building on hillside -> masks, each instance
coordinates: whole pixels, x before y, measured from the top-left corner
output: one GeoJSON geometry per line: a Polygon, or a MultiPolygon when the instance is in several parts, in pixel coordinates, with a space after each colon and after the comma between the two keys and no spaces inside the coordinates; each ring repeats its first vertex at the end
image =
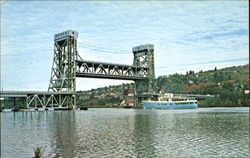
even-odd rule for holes
{"type": "Polygon", "coordinates": [[[77,94],[77,95],[79,98],[80,99],[90,99],[91,97],[91,92],[85,91],[79,91],[77,94]]]}
{"type": "Polygon", "coordinates": [[[243,85],[242,84],[237,82],[238,83],[233,83],[233,88],[236,89],[243,88],[243,85]]]}
{"type": "Polygon", "coordinates": [[[124,98],[123,96],[125,103],[125,105],[128,106],[134,106],[135,104],[135,90],[133,89],[127,89],[125,90],[124,91],[124,98]]]}
{"type": "Polygon", "coordinates": [[[223,84],[219,82],[217,83],[217,87],[221,89],[223,86],[223,84]]]}
{"type": "Polygon", "coordinates": [[[126,89],[124,92],[124,96],[134,96],[135,91],[133,90],[135,89],[126,89]]]}
{"type": "Polygon", "coordinates": [[[100,94],[98,90],[94,91],[92,93],[92,98],[95,99],[100,99],[100,94]]]}
{"type": "Polygon", "coordinates": [[[122,98],[124,97],[124,92],[120,90],[121,91],[117,91],[116,93],[117,97],[122,98]]]}
{"type": "Polygon", "coordinates": [[[163,94],[165,91],[165,86],[164,88],[162,87],[157,89],[158,93],[163,94]]]}
{"type": "Polygon", "coordinates": [[[134,106],[135,104],[135,99],[126,99],[125,101],[125,105],[130,106],[134,106]]]}
{"type": "Polygon", "coordinates": [[[116,92],[113,90],[109,92],[109,96],[111,97],[115,97],[116,96],[116,92]]]}

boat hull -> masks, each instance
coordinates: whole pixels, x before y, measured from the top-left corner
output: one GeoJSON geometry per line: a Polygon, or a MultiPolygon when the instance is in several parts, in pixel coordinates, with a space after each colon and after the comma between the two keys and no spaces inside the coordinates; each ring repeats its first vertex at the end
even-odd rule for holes
{"type": "Polygon", "coordinates": [[[189,103],[183,104],[179,103],[178,106],[176,103],[160,102],[161,103],[157,102],[143,102],[143,105],[145,109],[193,109],[198,108],[198,104],[196,103],[189,103]]]}

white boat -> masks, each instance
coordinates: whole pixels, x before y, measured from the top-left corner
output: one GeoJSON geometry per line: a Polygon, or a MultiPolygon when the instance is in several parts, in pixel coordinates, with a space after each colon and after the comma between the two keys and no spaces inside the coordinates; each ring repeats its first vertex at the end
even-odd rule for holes
{"type": "MultiPolygon", "coordinates": [[[[160,100],[156,101],[142,101],[143,105],[144,108],[147,109],[193,109],[198,107],[198,105],[197,100],[188,100],[188,98],[182,99],[184,98],[178,98],[178,100],[177,101],[173,101],[174,98],[172,93],[166,93],[164,94],[160,94],[158,98],[160,100]]],[[[176,97],[175,99],[177,99],[176,97]]]]}
{"type": "Polygon", "coordinates": [[[12,109],[3,109],[2,112],[12,112],[12,109]]]}
{"type": "Polygon", "coordinates": [[[181,101],[143,101],[142,104],[143,102],[143,107],[146,109],[193,109],[198,107],[198,105],[197,100],[185,100],[181,101]]]}

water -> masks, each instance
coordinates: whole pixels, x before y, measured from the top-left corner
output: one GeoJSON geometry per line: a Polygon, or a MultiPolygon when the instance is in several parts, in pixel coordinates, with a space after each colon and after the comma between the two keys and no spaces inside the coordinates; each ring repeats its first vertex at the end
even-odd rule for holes
{"type": "Polygon", "coordinates": [[[249,130],[249,108],[205,108],[204,109],[182,110],[145,110],[123,109],[90,109],[87,111],[61,111],[31,112],[1,113],[1,156],[5,158],[25,158],[34,156],[33,148],[40,145],[45,147],[44,157],[64,157],[68,158],[79,157],[157,157],[249,157],[250,153],[249,149],[250,145],[249,130]]]}

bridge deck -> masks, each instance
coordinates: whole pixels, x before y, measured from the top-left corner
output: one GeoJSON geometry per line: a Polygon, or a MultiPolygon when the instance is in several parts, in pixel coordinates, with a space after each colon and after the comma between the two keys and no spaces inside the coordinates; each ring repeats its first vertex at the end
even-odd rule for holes
{"type": "Polygon", "coordinates": [[[144,80],[148,79],[148,73],[149,69],[150,68],[131,65],[120,64],[110,63],[100,62],[92,61],[80,60],[76,60],[77,66],[76,77],[80,77],[97,78],[111,79],[128,80],[135,80],[133,81],[140,80],[144,80]]]}
{"type": "Polygon", "coordinates": [[[76,77],[81,77],[94,78],[98,78],[111,79],[126,80],[143,80],[147,79],[147,77],[133,76],[128,76],[116,75],[100,74],[84,73],[76,73],[76,77]]]}
{"type": "Polygon", "coordinates": [[[76,92],[57,92],[41,91],[0,91],[0,97],[26,97],[30,95],[69,95],[76,94],[76,92]]]}

